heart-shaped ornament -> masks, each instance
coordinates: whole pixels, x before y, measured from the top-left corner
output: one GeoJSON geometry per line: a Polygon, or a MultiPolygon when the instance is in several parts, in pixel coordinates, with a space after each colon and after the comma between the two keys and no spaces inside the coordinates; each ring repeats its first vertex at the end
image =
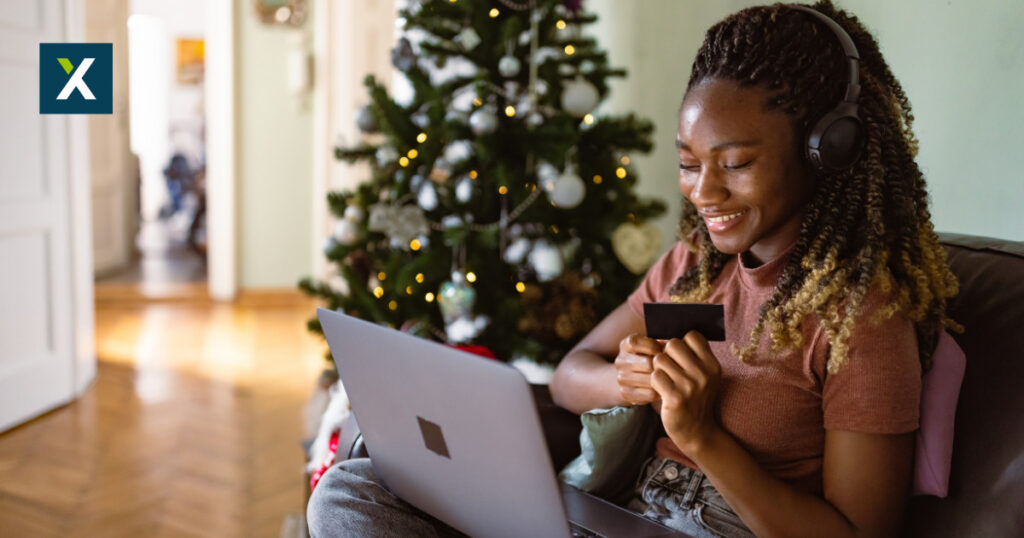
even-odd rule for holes
{"type": "Polygon", "coordinates": [[[611,241],[614,253],[625,267],[635,274],[642,274],[654,263],[662,248],[662,242],[660,230],[651,223],[645,223],[638,225],[630,223],[623,223],[612,234],[611,241]]]}

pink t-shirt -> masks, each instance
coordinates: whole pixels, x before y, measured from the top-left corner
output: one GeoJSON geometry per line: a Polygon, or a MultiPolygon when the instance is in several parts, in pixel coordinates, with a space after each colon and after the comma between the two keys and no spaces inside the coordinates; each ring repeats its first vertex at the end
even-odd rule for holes
{"type": "MultiPolygon", "coordinates": [[[[728,262],[715,282],[708,302],[724,304],[727,341],[709,343],[722,367],[721,388],[717,408],[719,422],[767,471],[807,491],[821,494],[825,429],[897,435],[918,429],[921,385],[921,369],[913,322],[899,314],[875,326],[869,320],[871,312],[882,305],[881,293],[869,293],[850,342],[848,361],[833,375],[825,369],[830,343],[815,317],[802,324],[803,348],[798,351],[773,352],[766,333],[749,363],[743,363],[730,352],[730,344],[747,345],[760,305],[767,300],[788,258],[788,252],[773,261],[755,268],[744,267],[738,255],[728,262]]],[[[626,302],[643,319],[643,302],[669,302],[669,288],[684,271],[697,264],[697,256],[680,241],[650,269],[641,284],[626,302]]],[[[656,442],[656,456],[671,458],[689,466],[696,467],[667,436],[656,442]]]]}

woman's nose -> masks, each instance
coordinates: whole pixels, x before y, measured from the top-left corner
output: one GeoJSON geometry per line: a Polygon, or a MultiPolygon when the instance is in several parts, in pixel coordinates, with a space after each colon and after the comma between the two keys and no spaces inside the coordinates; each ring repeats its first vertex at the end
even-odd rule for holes
{"type": "Polygon", "coordinates": [[[721,178],[713,169],[713,167],[705,167],[696,175],[696,179],[688,185],[684,185],[681,179],[681,187],[683,187],[683,194],[689,198],[691,202],[698,206],[703,206],[714,205],[720,203],[729,197],[729,192],[721,178]],[[689,186],[689,193],[686,192],[686,186],[689,186]]]}

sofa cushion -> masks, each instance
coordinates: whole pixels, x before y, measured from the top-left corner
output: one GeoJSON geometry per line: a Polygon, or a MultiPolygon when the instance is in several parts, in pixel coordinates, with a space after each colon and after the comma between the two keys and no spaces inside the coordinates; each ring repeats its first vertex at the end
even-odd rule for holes
{"type": "Polygon", "coordinates": [[[1010,536],[1024,528],[1024,449],[1024,293],[1024,243],[952,234],[940,234],[940,239],[946,248],[950,265],[960,282],[960,292],[949,304],[949,315],[965,327],[964,333],[953,335],[968,359],[957,410],[948,498],[918,497],[912,498],[907,518],[907,536],[1010,536]]]}

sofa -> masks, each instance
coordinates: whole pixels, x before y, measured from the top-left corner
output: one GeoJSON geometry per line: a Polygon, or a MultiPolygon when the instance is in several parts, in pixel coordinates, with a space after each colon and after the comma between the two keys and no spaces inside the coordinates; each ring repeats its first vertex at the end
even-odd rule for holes
{"type": "MultiPolygon", "coordinates": [[[[948,497],[918,496],[910,500],[905,520],[904,536],[953,537],[980,536],[1024,536],[1024,243],[972,236],[943,233],[939,238],[947,250],[950,266],[960,281],[960,293],[949,304],[949,315],[965,327],[964,333],[952,335],[967,356],[967,365],[957,407],[953,455],[948,497]]],[[[559,470],[579,454],[580,418],[554,404],[546,385],[532,385],[533,391],[554,467],[559,470]]],[[[338,459],[367,456],[367,452],[353,417],[342,427],[343,437],[339,444],[338,459]]]]}

